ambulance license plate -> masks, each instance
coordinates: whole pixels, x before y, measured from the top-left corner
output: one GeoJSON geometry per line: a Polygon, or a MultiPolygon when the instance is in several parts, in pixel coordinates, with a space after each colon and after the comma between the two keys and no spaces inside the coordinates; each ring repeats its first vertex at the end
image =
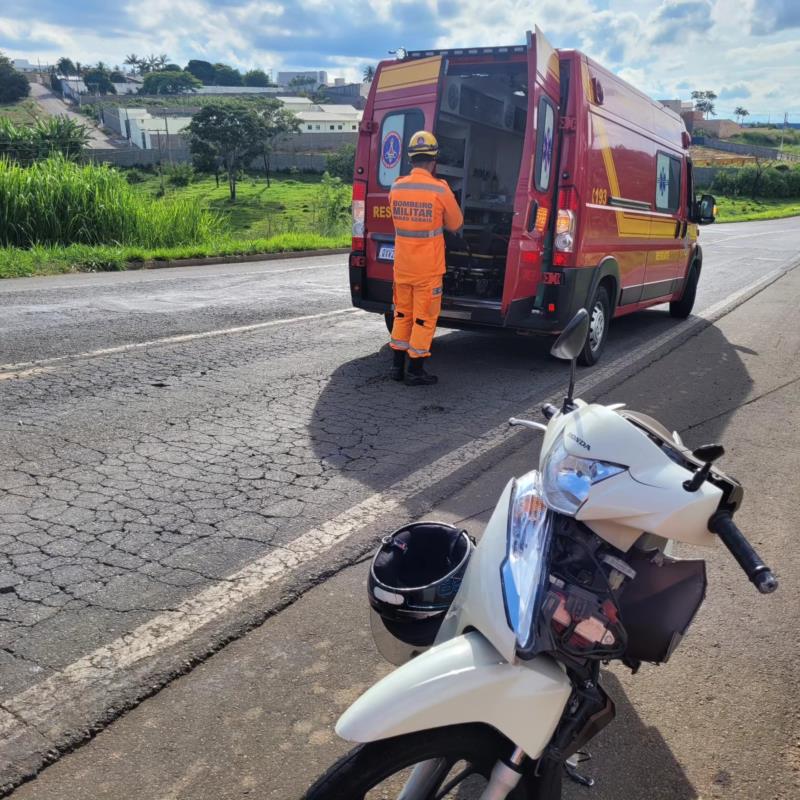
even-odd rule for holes
{"type": "Polygon", "coordinates": [[[393,244],[389,245],[380,245],[378,252],[378,260],[382,261],[393,262],[395,249],[393,244]]]}

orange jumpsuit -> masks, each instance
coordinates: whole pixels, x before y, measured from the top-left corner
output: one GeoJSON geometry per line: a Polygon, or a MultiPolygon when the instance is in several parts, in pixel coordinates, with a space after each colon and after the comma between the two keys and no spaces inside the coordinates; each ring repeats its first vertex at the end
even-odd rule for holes
{"type": "Polygon", "coordinates": [[[390,345],[394,350],[406,350],[411,358],[428,357],[442,302],[442,277],[446,270],[443,228],[454,231],[463,225],[463,215],[450,188],[445,181],[437,179],[425,169],[414,168],[409,175],[395,181],[390,192],[390,204],[395,230],[394,284],[393,290],[394,316],[390,345]]]}

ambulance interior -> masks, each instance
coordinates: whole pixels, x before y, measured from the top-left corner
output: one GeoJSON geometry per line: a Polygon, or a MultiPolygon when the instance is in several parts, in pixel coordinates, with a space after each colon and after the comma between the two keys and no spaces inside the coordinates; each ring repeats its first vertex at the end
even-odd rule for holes
{"type": "Polygon", "coordinates": [[[444,295],[495,305],[502,297],[507,254],[514,211],[514,198],[519,177],[527,115],[527,67],[526,63],[466,65],[451,62],[445,76],[439,112],[435,129],[440,148],[437,176],[447,181],[456,196],[465,217],[462,240],[447,235],[447,270],[444,286],[444,295]]]}

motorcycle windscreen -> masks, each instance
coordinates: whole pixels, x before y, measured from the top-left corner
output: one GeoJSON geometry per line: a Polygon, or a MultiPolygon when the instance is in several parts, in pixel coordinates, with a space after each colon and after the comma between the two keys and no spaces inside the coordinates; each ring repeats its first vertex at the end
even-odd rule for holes
{"type": "Polygon", "coordinates": [[[628,636],[626,655],[633,659],[655,663],[666,662],[685,634],[705,596],[707,584],[705,562],[701,560],[680,560],[662,556],[657,550],[649,551],[632,551],[628,560],[628,565],[636,571],[636,577],[625,586],[618,604],[621,620],[628,636]]]}

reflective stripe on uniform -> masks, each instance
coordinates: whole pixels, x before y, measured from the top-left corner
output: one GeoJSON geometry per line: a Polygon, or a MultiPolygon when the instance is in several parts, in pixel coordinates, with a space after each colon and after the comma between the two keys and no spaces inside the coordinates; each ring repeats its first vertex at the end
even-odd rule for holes
{"type": "Polygon", "coordinates": [[[395,235],[400,237],[409,238],[417,238],[422,239],[429,238],[433,238],[443,233],[443,228],[440,227],[429,231],[421,230],[411,230],[395,229],[395,235]]]}
{"type": "Polygon", "coordinates": [[[392,338],[390,340],[390,344],[399,349],[409,349],[410,347],[409,342],[392,338]]]}
{"type": "Polygon", "coordinates": [[[445,193],[446,190],[444,186],[428,183],[396,183],[391,186],[391,191],[408,190],[417,190],[430,191],[436,193],[445,193]]]}
{"type": "Polygon", "coordinates": [[[409,346],[408,349],[409,353],[422,357],[430,355],[430,350],[422,350],[414,348],[409,346]]]}

